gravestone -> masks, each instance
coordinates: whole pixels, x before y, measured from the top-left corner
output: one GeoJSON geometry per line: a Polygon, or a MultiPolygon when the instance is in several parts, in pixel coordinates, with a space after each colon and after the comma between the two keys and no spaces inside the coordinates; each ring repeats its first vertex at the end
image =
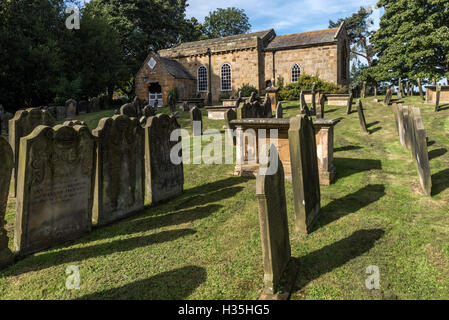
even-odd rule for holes
{"type": "Polygon", "coordinates": [[[405,107],[400,104],[398,104],[397,107],[397,119],[399,136],[400,142],[403,147],[406,147],[405,138],[406,132],[404,124],[405,123],[404,118],[404,113],[403,109],[408,107],[405,107]]]}
{"type": "Polygon", "coordinates": [[[13,254],[8,247],[8,239],[7,232],[5,228],[6,223],[5,216],[11,179],[14,164],[13,159],[13,153],[12,149],[10,145],[4,138],[0,136],[0,164],[1,162],[0,171],[0,270],[13,262],[13,254]]]}
{"type": "Polygon", "coordinates": [[[397,97],[398,99],[402,99],[403,97],[403,93],[402,95],[403,91],[402,80],[403,79],[399,78],[398,83],[398,88],[397,97]]]}
{"type": "Polygon", "coordinates": [[[398,112],[399,112],[398,109],[398,105],[395,103],[393,103],[393,110],[395,121],[395,125],[398,135],[400,134],[399,131],[399,126],[398,119],[399,121],[398,112]]]}
{"type": "Polygon", "coordinates": [[[137,117],[137,112],[135,107],[133,103],[129,103],[122,105],[120,109],[120,113],[121,115],[125,115],[131,118],[133,118],[137,117]]]}
{"type": "Polygon", "coordinates": [[[363,81],[362,84],[361,94],[361,98],[366,98],[366,81],[363,81]]]}
{"type": "Polygon", "coordinates": [[[419,107],[412,107],[413,119],[413,145],[414,156],[415,162],[417,167],[420,184],[422,190],[426,195],[431,196],[432,183],[431,178],[431,174],[428,154],[426,134],[424,126],[423,121],[419,107]]]}
{"type": "Polygon", "coordinates": [[[182,102],[182,109],[184,112],[188,112],[190,110],[189,105],[187,101],[183,101],[185,102],[182,102]]]}
{"type": "Polygon", "coordinates": [[[272,144],[269,150],[269,163],[260,167],[256,182],[256,192],[258,200],[258,210],[260,229],[260,234],[262,246],[264,277],[264,294],[273,295],[277,293],[280,282],[291,257],[286,200],[284,182],[284,171],[282,163],[279,158],[277,150],[272,144]],[[277,162],[277,171],[273,174],[263,174],[267,167],[274,164],[272,163],[277,162]]]}
{"type": "Polygon", "coordinates": [[[280,101],[277,105],[276,110],[276,118],[278,119],[283,118],[283,108],[281,103],[280,101]]]}
{"type": "Polygon", "coordinates": [[[170,136],[172,131],[181,128],[174,117],[162,113],[148,119],[145,128],[145,156],[146,178],[146,199],[152,204],[168,200],[182,194],[183,190],[184,179],[183,166],[182,162],[178,163],[172,162],[170,155],[172,148],[179,143],[181,143],[181,137],[176,141],[170,141],[170,136]]]}
{"type": "Polygon", "coordinates": [[[361,100],[358,100],[357,103],[357,109],[360,125],[362,129],[363,132],[369,133],[367,129],[366,124],[363,108],[361,100]]]}
{"type": "Polygon", "coordinates": [[[58,106],[56,107],[56,111],[57,117],[56,115],[56,120],[61,120],[66,118],[66,110],[65,106],[58,106]]]}
{"type": "Polygon", "coordinates": [[[301,91],[300,94],[300,114],[304,114],[308,116],[310,116],[310,112],[306,102],[305,99],[303,91],[301,91]]]}
{"type": "Polygon", "coordinates": [[[13,117],[13,114],[9,112],[5,112],[5,114],[3,116],[3,126],[5,129],[6,134],[9,135],[9,119],[10,121],[13,117]]]}
{"type": "Polygon", "coordinates": [[[266,94],[263,105],[263,113],[262,117],[265,118],[272,118],[272,113],[271,100],[268,94],[266,94]]]}
{"type": "MultiPolygon", "coordinates": [[[[58,116],[57,111],[57,107],[53,106],[49,106],[51,107],[47,107],[43,110],[47,110],[51,116],[55,119],[57,119],[58,116]]],[[[40,110],[42,109],[38,108],[36,109],[40,109],[40,110]]],[[[22,110],[24,110],[23,108],[22,110]]]]}
{"type": "Polygon", "coordinates": [[[145,192],[144,130],[136,118],[130,118],[125,115],[116,115],[112,117],[101,119],[97,127],[92,133],[97,139],[96,154],[97,158],[96,167],[96,179],[92,214],[93,222],[98,225],[104,225],[127,216],[135,212],[144,208],[145,192]]]}
{"type": "Polygon", "coordinates": [[[425,100],[424,95],[422,88],[421,80],[419,77],[417,80],[417,84],[421,100],[425,100]]]}
{"type": "Polygon", "coordinates": [[[234,146],[236,144],[235,129],[235,125],[231,124],[231,121],[237,119],[237,114],[233,109],[229,109],[224,112],[224,117],[226,125],[226,132],[228,139],[228,141],[233,141],[234,146]]]}
{"type": "Polygon", "coordinates": [[[299,115],[291,118],[288,133],[293,190],[293,196],[295,212],[295,227],[298,232],[303,233],[310,233],[312,226],[320,211],[320,191],[319,176],[316,144],[314,126],[311,118],[305,115],[299,115]]]}
{"type": "Polygon", "coordinates": [[[349,97],[347,101],[347,108],[346,113],[349,115],[352,111],[353,95],[352,89],[351,92],[350,91],[349,97]]]}
{"type": "Polygon", "coordinates": [[[14,161],[15,165],[13,173],[14,180],[13,181],[13,190],[12,192],[13,196],[16,196],[16,192],[17,186],[16,175],[18,166],[20,151],[19,153],[20,140],[21,138],[30,134],[37,126],[42,125],[53,126],[55,123],[55,121],[51,114],[46,110],[41,110],[37,108],[29,108],[29,109],[17,111],[13,118],[9,122],[9,142],[13,150],[14,156],[14,161]]]}
{"type": "Polygon", "coordinates": [[[317,86],[315,82],[312,84],[311,95],[312,95],[311,100],[311,107],[310,111],[311,115],[316,115],[317,106],[316,105],[316,86],[317,86]]]}
{"type": "Polygon", "coordinates": [[[403,115],[403,119],[404,137],[405,147],[409,150],[411,150],[412,146],[413,132],[413,117],[412,110],[410,106],[403,106],[402,109],[403,115]]]}
{"type": "Polygon", "coordinates": [[[92,222],[92,204],[95,175],[95,148],[95,140],[86,126],[78,126],[74,127],[59,125],[54,127],[40,126],[33,130],[31,134],[21,139],[17,194],[17,206],[14,243],[15,249],[20,255],[30,254],[67,241],[75,239],[90,231],[92,222]]]}
{"type": "Polygon", "coordinates": [[[390,87],[388,87],[387,90],[386,95],[384,100],[384,104],[388,106],[389,105],[391,104],[391,101],[393,93],[393,89],[390,87]]]}
{"type": "Polygon", "coordinates": [[[192,125],[193,136],[201,136],[202,134],[202,114],[199,108],[195,106],[190,111],[190,117],[192,125]]]}
{"type": "Polygon", "coordinates": [[[100,102],[99,98],[95,97],[94,97],[89,100],[89,112],[96,112],[100,111],[100,102]]]}
{"type": "Polygon", "coordinates": [[[89,106],[89,102],[85,100],[82,100],[78,102],[78,114],[84,114],[88,112],[89,106]]]}
{"type": "Polygon", "coordinates": [[[66,115],[68,118],[76,116],[77,112],[77,104],[76,100],[72,99],[68,99],[65,104],[66,110],[66,115]]]}
{"type": "Polygon", "coordinates": [[[324,94],[323,93],[320,97],[319,105],[316,111],[316,118],[324,118],[325,110],[325,102],[326,98],[324,94]]]}
{"type": "Polygon", "coordinates": [[[436,86],[436,93],[435,108],[435,112],[438,112],[439,110],[439,106],[441,90],[441,87],[438,83],[436,86]]]}
{"type": "Polygon", "coordinates": [[[154,108],[150,105],[146,105],[143,109],[142,111],[142,115],[145,117],[149,117],[157,115],[156,114],[156,109],[154,108]]]}

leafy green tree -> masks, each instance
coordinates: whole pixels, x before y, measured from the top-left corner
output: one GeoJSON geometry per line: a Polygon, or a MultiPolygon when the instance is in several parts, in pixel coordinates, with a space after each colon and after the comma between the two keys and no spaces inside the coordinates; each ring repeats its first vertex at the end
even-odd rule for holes
{"type": "Polygon", "coordinates": [[[376,78],[395,81],[399,78],[410,79],[422,78],[431,81],[431,79],[440,79],[448,76],[449,68],[449,0],[380,0],[377,5],[384,8],[385,12],[381,18],[379,30],[372,36],[371,41],[375,47],[379,61],[372,71],[376,78]]]}
{"type": "Polygon", "coordinates": [[[224,9],[220,8],[210,13],[205,19],[203,26],[204,26],[204,34],[209,38],[216,38],[235,35],[247,33],[251,28],[248,17],[243,9],[239,9],[234,7],[224,9]]]}

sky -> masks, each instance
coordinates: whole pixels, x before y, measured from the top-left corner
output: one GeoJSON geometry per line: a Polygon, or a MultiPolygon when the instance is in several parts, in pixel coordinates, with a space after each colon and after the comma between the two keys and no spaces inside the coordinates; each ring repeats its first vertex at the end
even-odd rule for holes
{"type": "MultiPolygon", "coordinates": [[[[249,18],[252,29],[251,31],[259,31],[274,28],[278,35],[318,30],[324,29],[328,28],[329,20],[335,21],[348,16],[357,11],[361,6],[366,7],[374,7],[378,0],[232,0],[222,1],[200,0],[188,0],[187,17],[194,17],[203,22],[204,18],[210,12],[218,8],[236,7],[240,9],[244,9],[249,18]]],[[[377,30],[381,13],[379,9],[375,9],[372,16],[374,23],[373,28],[377,30]]]]}

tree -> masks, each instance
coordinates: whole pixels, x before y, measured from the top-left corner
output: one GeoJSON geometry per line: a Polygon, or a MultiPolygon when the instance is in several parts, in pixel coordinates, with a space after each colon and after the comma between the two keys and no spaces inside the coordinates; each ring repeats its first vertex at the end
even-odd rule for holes
{"type": "Polygon", "coordinates": [[[373,68],[373,72],[377,78],[386,80],[409,79],[415,79],[419,78],[428,80],[439,79],[449,75],[449,28],[447,22],[449,18],[449,0],[380,0],[377,5],[384,8],[385,12],[381,18],[379,30],[372,36],[371,40],[377,52],[378,64],[373,68]]]}
{"type": "Polygon", "coordinates": [[[209,38],[216,38],[235,35],[246,33],[251,29],[251,24],[250,26],[249,19],[244,10],[233,7],[225,9],[219,8],[211,13],[206,17],[203,25],[204,27],[204,34],[209,38]]]}

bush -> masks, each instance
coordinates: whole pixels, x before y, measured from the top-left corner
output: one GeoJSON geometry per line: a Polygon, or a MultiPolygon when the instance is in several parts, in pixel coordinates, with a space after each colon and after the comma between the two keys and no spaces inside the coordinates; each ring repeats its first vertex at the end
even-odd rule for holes
{"type": "Polygon", "coordinates": [[[346,93],[347,91],[344,87],[335,84],[331,82],[321,80],[316,76],[304,75],[300,75],[297,82],[288,84],[282,88],[279,92],[279,100],[299,100],[300,91],[304,91],[311,90],[313,83],[316,83],[316,90],[325,93],[331,94],[346,93]]]}
{"type": "Polygon", "coordinates": [[[221,93],[219,96],[219,101],[222,102],[223,100],[230,99],[230,93],[221,93]]]}
{"type": "Polygon", "coordinates": [[[249,97],[254,91],[257,95],[258,94],[258,90],[253,86],[248,84],[244,84],[241,88],[238,89],[239,92],[240,90],[242,98],[243,97],[249,97]]]}
{"type": "Polygon", "coordinates": [[[179,101],[179,95],[177,87],[175,87],[171,89],[168,93],[166,106],[168,106],[168,102],[170,97],[173,97],[175,102],[179,101]]]}

